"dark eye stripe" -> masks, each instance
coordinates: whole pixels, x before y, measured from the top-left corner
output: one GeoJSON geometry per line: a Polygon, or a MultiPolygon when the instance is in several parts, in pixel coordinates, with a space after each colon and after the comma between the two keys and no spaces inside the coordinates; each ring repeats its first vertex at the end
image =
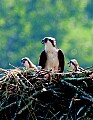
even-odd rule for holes
{"type": "Polygon", "coordinates": [[[48,40],[52,43],[53,47],[55,47],[54,42],[54,41],[50,39],[48,40]]]}
{"type": "Polygon", "coordinates": [[[21,60],[22,63],[25,63],[25,60],[21,60]]]}
{"type": "Polygon", "coordinates": [[[75,66],[74,62],[70,61],[70,63],[71,63],[75,66]]]}
{"type": "Polygon", "coordinates": [[[45,38],[45,44],[48,40],[48,38],[45,38]]]}
{"type": "Polygon", "coordinates": [[[22,59],[21,62],[26,63],[24,62],[28,60],[26,59],[22,59]]]}

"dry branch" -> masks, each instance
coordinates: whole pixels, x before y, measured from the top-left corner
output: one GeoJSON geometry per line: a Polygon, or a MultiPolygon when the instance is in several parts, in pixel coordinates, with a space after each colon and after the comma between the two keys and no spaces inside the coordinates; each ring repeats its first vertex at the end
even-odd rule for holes
{"type": "Polygon", "coordinates": [[[28,71],[20,70],[19,68],[12,66],[15,69],[1,71],[5,74],[0,78],[0,104],[1,102],[0,109],[0,115],[2,119],[3,120],[11,120],[9,119],[18,120],[32,120],[30,119],[37,120],[45,120],[43,119],[50,120],[72,120],[72,119],[76,120],[81,118],[84,119],[89,119],[93,118],[93,80],[92,73],[93,75],[93,70],[88,70],[90,69],[81,72],[77,72],[57,73],[53,73],[50,71],[41,70],[37,72],[32,70],[26,70],[28,71]],[[50,77],[45,77],[47,75],[50,77]],[[51,83],[50,81],[51,78],[51,83]]]}

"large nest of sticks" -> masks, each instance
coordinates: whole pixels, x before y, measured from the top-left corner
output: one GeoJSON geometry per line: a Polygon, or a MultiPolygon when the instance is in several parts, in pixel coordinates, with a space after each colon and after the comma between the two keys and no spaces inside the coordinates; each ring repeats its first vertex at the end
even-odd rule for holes
{"type": "Polygon", "coordinates": [[[93,71],[92,67],[88,68],[88,69],[81,72],[75,72],[57,73],[53,73],[52,75],[51,71],[47,71],[41,70],[37,72],[32,70],[28,70],[28,71],[22,69],[14,68],[16,69],[6,70],[1,69],[0,88],[0,120],[92,120],[93,118],[93,71]]]}

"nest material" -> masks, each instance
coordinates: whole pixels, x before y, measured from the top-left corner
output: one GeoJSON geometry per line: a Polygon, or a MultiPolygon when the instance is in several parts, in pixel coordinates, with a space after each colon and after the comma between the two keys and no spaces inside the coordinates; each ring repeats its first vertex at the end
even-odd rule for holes
{"type": "Polygon", "coordinates": [[[78,72],[56,73],[52,74],[51,71],[46,71],[42,70],[37,72],[32,70],[25,71],[23,70],[18,69],[15,69],[11,70],[3,70],[2,76],[0,79],[0,119],[3,120],[84,120],[89,120],[93,119],[93,70],[89,69],[81,72],[78,72]],[[44,77],[47,75],[49,77],[44,77]]]}

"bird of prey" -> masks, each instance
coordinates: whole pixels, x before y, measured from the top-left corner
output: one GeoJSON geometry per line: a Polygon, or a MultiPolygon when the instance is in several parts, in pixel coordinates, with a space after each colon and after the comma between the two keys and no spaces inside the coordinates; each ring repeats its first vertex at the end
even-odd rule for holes
{"type": "Polygon", "coordinates": [[[63,72],[64,70],[64,63],[65,65],[64,58],[64,54],[60,48],[59,50],[56,46],[56,42],[55,38],[51,37],[46,37],[42,39],[41,43],[46,45],[45,46],[45,47],[43,51],[41,52],[39,60],[39,66],[43,67],[41,68],[47,70],[51,70],[51,68],[53,72],[63,72]]]}
{"type": "Polygon", "coordinates": [[[71,67],[72,67],[73,71],[76,71],[74,72],[79,71],[83,71],[84,69],[80,67],[79,66],[79,65],[76,59],[72,59],[68,62],[68,66],[71,67]]]}
{"type": "Polygon", "coordinates": [[[35,66],[37,65],[34,65],[28,57],[25,57],[21,59],[21,62],[27,70],[29,69],[33,69],[37,71],[39,69],[35,66]]]}

